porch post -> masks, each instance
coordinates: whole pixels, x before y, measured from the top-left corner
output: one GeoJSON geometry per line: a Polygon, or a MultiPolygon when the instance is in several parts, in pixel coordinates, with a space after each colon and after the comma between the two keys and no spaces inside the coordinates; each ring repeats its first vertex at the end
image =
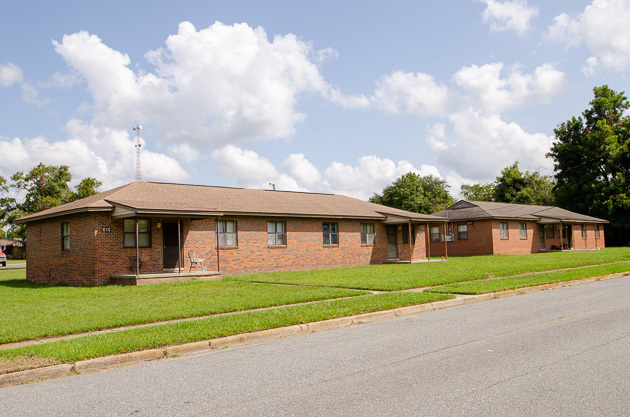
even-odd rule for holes
{"type": "Polygon", "coordinates": [[[220,252],[219,248],[218,231],[218,216],[217,219],[215,221],[215,238],[216,242],[217,260],[217,272],[221,273],[220,272],[220,252]]]}
{"type": "Polygon", "coordinates": [[[135,220],[135,231],[136,251],[136,277],[140,276],[139,275],[139,267],[140,262],[139,255],[139,233],[138,218],[136,215],[135,220]]]}
{"type": "Polygon", "coordinates": [[[447,237],[447,224],[445,223],[443,224],[444,238],[444,244],[445,254],[445,258],[448,259],[447,244],[446,235],[447,237]]]}
{"type": "Polygon", "coordinates": [[[181,274],[181,254],[182,250],[181,245],[180,224],[180,219],[179,217],[177,218],[178,234],[178,273],[181,274]]]}
{"type": "Polygon", "coordinates": [[[430,262],[430,227],[428,222],[426,225],[426,230],[425,239],[427,246],[427,257],[430,262]]]}
{"type": "Polygon", "coordinates": [[[563,228],[562,221],[560,221],[560,228],[559,232],[560,234],[560,238],[561,248],[560,246],[561,251],[564,250],[563,243],[563,236],[562,236],[564,231],[563,228]]]}

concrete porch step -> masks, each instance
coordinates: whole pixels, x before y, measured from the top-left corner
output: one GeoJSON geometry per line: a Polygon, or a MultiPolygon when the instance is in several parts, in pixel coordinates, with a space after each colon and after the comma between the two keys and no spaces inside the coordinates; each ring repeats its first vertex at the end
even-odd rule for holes
{"type": "Polygon", "coordinates": [[[180,273],[176,272],[148,273],[137,276],[134,274],[111,274],[111,285],[140,285],[171,282],[186,281],[191,279],[208,280],[221,280],[221,273],[218,271],[184,271],[180,273]]]}

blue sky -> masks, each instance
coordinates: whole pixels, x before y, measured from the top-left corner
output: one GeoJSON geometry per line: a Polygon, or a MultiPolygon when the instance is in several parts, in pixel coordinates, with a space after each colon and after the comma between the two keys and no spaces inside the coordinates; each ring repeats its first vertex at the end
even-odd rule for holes
{"type": "Polygon", "coordinates": [[[338,193],[365,199],[408,171],[439,176],[447,180],[455,197],[462,184],[493,180],[503,168],[518,160],[522,168],[552,173],[552,162],[544,157],[553,140],[553,128],[587,108],[595,86],[607,84],[616,91],[626,91],[630,62],[630,0],[538,1],[463,0],[459,1],[316,1],[234,1],[226,2],[192,1],[115,1],[3,2],[0,24],[0,174],[6,178],[17,171],[27,171],[38,163],[69,165],[75,182],[89,175],[103,181],[102,191],[135,180],[134,125],[142,124],[142,180],[263,188],[274,182],[278,189],[338,193]]]}

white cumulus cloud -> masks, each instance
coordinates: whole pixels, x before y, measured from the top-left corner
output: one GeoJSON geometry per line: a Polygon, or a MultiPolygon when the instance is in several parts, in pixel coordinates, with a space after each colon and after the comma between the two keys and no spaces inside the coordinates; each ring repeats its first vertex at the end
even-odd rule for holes
{"type": "Polygon", "coordinates": [[[23,74],[21,68],[11,62],[6,63],[8,64],[0,65],[0,86],[4,87],[8,87],[14,84],[18,84],[22,82],[23,78],[23,74]]]}
{"type": "Polygon", "coordinates": [[[486,4],[486,8],[482,13],[482,18],[485,23],[490,25],[491,30],[496,31],[514,30],[519,36],[525,36],[530,27],[531,20],[538,15],[538,9],[528,4],[526,0],[499,1],[497,0],[479,0],[486,4]]]}
{"type": "Polygon", "coordinates": [[[592,4],[588,5],[582,13],[574,17],[564,13],[556,16],[546,32],[546,37],[552,41],[562,44],[568,48],[584,44],[593,56],[587,58],[583,71],[587,75],[593,75],[601,68],[614,71],[625,72],[630,66],[630,13],[630,0],[593,0],[592,4]]]}

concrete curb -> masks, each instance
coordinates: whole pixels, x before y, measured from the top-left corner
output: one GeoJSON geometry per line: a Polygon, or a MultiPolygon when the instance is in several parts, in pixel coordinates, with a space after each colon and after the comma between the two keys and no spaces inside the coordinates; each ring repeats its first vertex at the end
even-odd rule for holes
{"type": "Polygon", "coordinates": [[[73,364],[65,364],[0,375],[0,388],[32,382],[44,379],[64,377],[76,373],[92,372],[158,360],[168,357],[184,356],[202,353],[214,350],[256,343],[271,340],[347,327],[436,310],[502,298],[559,288],[579,285],[626,276],[626,272],[604,276],[594,277],[584,279],[517,289],[500,292],[477,295],[464,295],[453,299],[386,310],[304,324],[265,330],[156,349],[146,350],[79,361],[73,364]]]}
{"type": "Polygon", "coordinates": [[[0,388],[8,386],[22,384],[28,382],[38,381],[43,379],[56,378],[68,376],[72,373],[73,365],[71,364],[61,364],[52,366],[34,369],[12,373],[0,375],[0,388]]]}

